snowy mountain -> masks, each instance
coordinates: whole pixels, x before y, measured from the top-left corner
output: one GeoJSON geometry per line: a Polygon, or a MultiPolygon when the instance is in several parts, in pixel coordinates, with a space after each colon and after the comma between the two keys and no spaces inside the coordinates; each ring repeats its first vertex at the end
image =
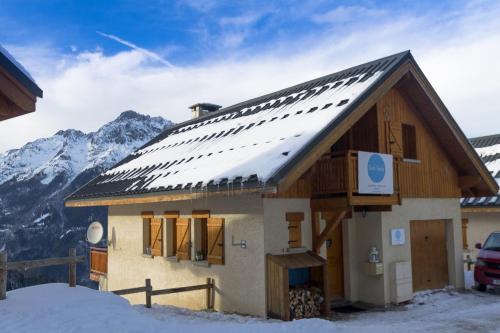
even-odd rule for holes
{"type": "MultiPolygon", "coordinates": [[[[95,132],[87,133],[72,129],[60,131],[51,137],[41,139],[28,143],[19,149],[10,150],[0,155],[0,249],[6,246],[10,260],[33,259],[67,255],[68,247],[77,247],[78,254],[87,254],[87,245],[85,241],[85,230],[90,221],[97,220],[106,223],[106,208],[64,208],[63,199],[72,192],[140,147],[170,126],[171,122],[160,117],[152,117],[139,114],[133,111],[125,111],[116,119],[103,126],[95,132]]],[[[61,267],[37,271],[29,271],[22,274],[14,272],[9,273],[9,283],[11,288],[15,288],[41,282],[56,281],[67,281],[67,267],[61,267]]],[[[88,269],[83,270],[81,265],[78,270],[80,283],[88,283],[88,269]]]]}

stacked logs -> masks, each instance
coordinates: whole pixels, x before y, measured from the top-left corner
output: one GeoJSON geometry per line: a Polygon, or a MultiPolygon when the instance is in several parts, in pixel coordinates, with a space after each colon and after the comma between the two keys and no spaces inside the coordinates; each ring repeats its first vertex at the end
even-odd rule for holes
{"type": "Polygon", "coordinates": [[[320,316],[321,306],[324,300],[319,289],[315,288],[304,289],[304,288],[289,289],[290,319],[296,319],[318,317],[320,316]]]}

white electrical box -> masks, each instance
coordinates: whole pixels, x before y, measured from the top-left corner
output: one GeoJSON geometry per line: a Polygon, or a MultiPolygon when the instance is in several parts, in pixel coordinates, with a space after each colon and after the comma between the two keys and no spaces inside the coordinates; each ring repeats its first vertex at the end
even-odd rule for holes
{"type": "Polygon", "coordinates": [[[390,264],[390,276],[391,298],[391,303],[398,304],[403,302],[410,301],[413,297],[413,292],[412,277],[411,262],[394,262],[390,264]]]}

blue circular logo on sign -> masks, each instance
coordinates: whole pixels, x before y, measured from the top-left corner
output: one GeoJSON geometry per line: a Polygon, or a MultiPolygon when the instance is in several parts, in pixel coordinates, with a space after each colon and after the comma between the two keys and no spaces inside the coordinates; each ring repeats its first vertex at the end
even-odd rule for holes
{"type": "Polygon", "coordinates": [[[400,239],[402,235],[400,230],[396,230],[395,235],[397,239],[400,239]]]}
{"type": "Polygon", "coordinates": [[[385,175],[385,165],[383,159],[378,155],[374,154],[369,158],[368,163],[368,175],[373,182],[378,183],[382,181],[384,179],[385,175]]]}

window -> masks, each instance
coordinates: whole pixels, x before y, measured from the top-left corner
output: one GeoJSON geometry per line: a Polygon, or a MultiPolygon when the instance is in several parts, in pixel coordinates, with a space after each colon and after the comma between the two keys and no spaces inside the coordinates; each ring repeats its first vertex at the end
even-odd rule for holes
{"type": "Polygon", "coordinates": [[[416,160],[417,158],[416,131],[415,126],[410,125],[406,124],[403,124],[402,127],[403,150],[403,157],[407,159],[411,159],[416,160]]]}
{"type": "Polygon", "coordinates": [[[175,257],[177,253],[177,221],[179,217],[179,211],[165,211],[164,213],[166,233],[166,257],[175,257]]]}
{"type": "Polygon", "coordinates": [[[194,227],[194,261],[206,261],[211,264],[224,264],[224,223],[226,221],[222,218],[218,218],[210,217],[210,211],[193,211],[194,227]]]}
{"type": "Polygon", "coordinates": [[[142,212],[143,224],[143,254],[154,256],[163,256],[163,218],[155,218],[153,212],[142,212]]]}
{"type": "Polygon", "coordinates": [[[302,247],[301,238],[301,225],[304,218],[304,212],[286,212],[286,220],[288,224],[288,232],[289,236],[288,245],[289,248],[298,248],[302,247]]]}

